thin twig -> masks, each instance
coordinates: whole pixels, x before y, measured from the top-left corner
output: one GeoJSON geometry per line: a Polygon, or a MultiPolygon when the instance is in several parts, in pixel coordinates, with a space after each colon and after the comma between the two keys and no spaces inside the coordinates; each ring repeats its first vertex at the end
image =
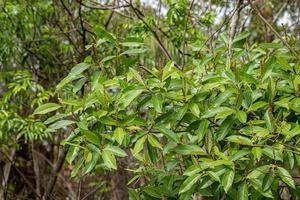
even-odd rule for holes
{"type": "MultiPolygon", "coordinates": [[[[174,61],[171,55],[159,37],[156,31],[152,28],[151,28],[149,24],[145,21],[143,13],[130,2],[128,3],[134,12],[137,18],[143,22],[143,23],[148,29],[152,34],[159,45],[159,46],[165,55],[168,59],[174,61]]],[[[178,67],[179,67],[178,64],[175,63],[175,66],[178,67]]]]}
{"type": "Polygon", "coordinates": [[[68,150],[65,148],[63,148],[59,155],[58,159],[51,173],[51,176],[48,182],[48,184],[44,194],[43,199],[47,200],[48,198],[49,200],[50,194],[51,194],[57,179],[58,174],[60,171],[62,167],[65,160],[66,155],[68,150]]]}
{"type": "Polygon", "coordinates": [[[232,45],[234,38],[236,34],[236,31],[241,10],[242,10],[242,1],[244,0],[237,0],[237,5],[236,7],[237,11],[233,16],[230,24],[228,45],[228,51],[229,55],[228,55],[231,60],[233,54],[232,45]]]}
{"type": "Polygon", "coordinates": [[[252,8],[260,19],[261,19],[261,21],[265,23],[269,28],[281,41],[289,50],[298,60],[299,62],[300,60],[300,56],[289,44],[274,28],[263,16],[261,12],[252,1],[253,0],[248,0],[248,1],[252,8]]]}
{"type": "Polygon", "coordinates": [[[40,199],[41,199],[41,195],[40,197],[39,195],[36,191],[34,187],[26,177],[14,164],[14,163],[5,152],[2,151],[2,152],[7,159],[12,165],[16,170],[19,175],[23,178],[25,182],[36,196],[40,199]]]}

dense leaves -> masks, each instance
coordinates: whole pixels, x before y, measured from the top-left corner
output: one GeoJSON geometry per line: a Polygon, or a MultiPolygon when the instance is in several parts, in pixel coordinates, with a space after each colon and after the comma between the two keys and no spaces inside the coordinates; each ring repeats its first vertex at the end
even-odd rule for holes
{"type": "MultiPolygon", "coordinates": [[[[17,64],[22,70],[7,70],[0,78],[5,83],[0,94],[0,143],[4,150],[19,148],[31,142],[33,153],[35,141],[51,141],[65,150],[64,160],[70,169],[70,177],[81,181],[84,176],[99,176],[120,170],[131,172],[127,190],[130,199],[188,199],[199,197],[214,199],[279,199],[284,188],[294,199],[299,198],[299,182],[296,174],[300,164],[300,96],[300,67],[298,58],[291,53],[292,38],[286,43],[276,39],[265,42],[260,42],[259,30],[240,31],[236,36],[228,34],[220,28],[215,33],[208,35],[216,19],[216,13],[205,11],[200,15],[192,9],[201,9],[201,5],[186,0],[163,2],[165,13],[152,16],[141,13],[139,2],[122,1],[121,8],[101,7],[101,3],[84,1],[64,3],[39,1],[29,12],[22,1],[15,6],[11,3],[5,4],[1,18],[8,20],[12,8],[17,9],[12,21],[19,19],[16,24],[4,24],[15,32],[24,24],[22,35],[12,36],[5,32],[0,39],[7,48],[1,55],[1,65],[17,64]],[[23,44],[35,35],[28,31],[33,26],[40,39],[48,41],[35,47],[23,44]],[[18,37],[21,41],[18,48],[11,48],[11,43],[4,38],[18,37]],[[64,7],[68,17],[59,17],[58,6],[64,7]],[[59,33],[67,35],[58,48],[59,37],[53,36],[59,33]],[[34,26],[34,19],[39,20],[45,30],[34,26]],[[25,70],[21,67],[26,61],[34,63],[25,70]],[[59,31],[64,23],[69,23],[65,30],[59,31]],[[24,51],[29,48],[29,55],[22,57],[24,51]],[[40,14],[35,13],[35,7],[42,9],[40,14]],[[27,18],[23,12],[28,12],[32,18],[27,18]],[[9,57],[10,52],[15,54],[16,59],[9,57]],[[31,48],[38,52],[33,54],[31,48]]],[[[213,1],[216,6],[224,6],[220,1],[213,1]]],[[[50,171],[56,176],[59,171],[50,171]]],[[[153,8],[148,8],[147,12],[151,13],[153,8]]]]}

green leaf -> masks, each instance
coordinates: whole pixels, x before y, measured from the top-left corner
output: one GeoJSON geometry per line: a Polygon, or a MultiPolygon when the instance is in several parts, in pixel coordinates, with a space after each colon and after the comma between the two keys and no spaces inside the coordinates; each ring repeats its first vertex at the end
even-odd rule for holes
{"type": "Polygon", "coordinates": [[[253,104],[249,107],[248,112],[253,111],[255,111],[259,109],[268,105],[268,103],[263,101],[259,101],[253,104]]]}
{"type": "Polygon", "coordinates": [[[106,166],[107,167],[111,169],[117,169],[117,166],[115,156],[109,151],[105,151],[105,149],[102,153],[102,158],[104,162],[104,163],[106,166]]]}
{"type": "Polygon", "coordinates": [[[185,145],[181,144],[177,146],[174,150],[176,153],[184,155],[206,155],[206,153],[203,149],[196,145],[185,145]]]}
{"type": "Polygon", "coordinates": [[[129,200],[140,200],[140,198],[138,192],[134,189],[128,188],[129,200]]]}
{"type": "Polygon", "coordinates": [[[287,137],[287,139],[293,138],[294,137],[298,135],[300,135],[300,127],[298,124],[296,127],[286,133],[287,137]]]}
{"type": "Polygon", "coordinates": [[[198,138],[198,142],[201,142],[203,139],[209,126],[209,121],[205,119],[203,120],[201,120],[201,121],[198,128],[195,132],[195,134],[196,134],[198,138]]]}
{"type": "Polygon", "coordinates": [[[274,199],[272,198],[274,198],[271,190],[265,191],[262,190],[262,186],[263,188],[262,184],[263,184],[261,179],[251,179],[250,181],[252,186],[253,186],[255,190],[256,190],[262,195],[266,197],[274,199]]]}
{"type": "Polygon", "coordinates": [[[237,199],[240,200],[248,200],[248,189],[247,184],[248,183],[244,182],[242,184],[238,186],[238,193],[237,197],[238,195],[237,199]]]}
{"type": "Polygon", "coordinates": [[[241,150],[238,151],[230,157],[230,160],[233,161],[240,160],[238,159],[242,158],[250,153],[250,151],[245,149],[241,150]]]}
{"type": "Polygon", "coordinates": [[[162,108],[163,102],[161,101],[163,101],[161,96],[159,95],[153,95],[152,98],[152,103],[154,108],[156,112],[160,113],[162,112],[162,108]]]}
{"type": "Polygon", "coordinates": [[[289,172],[285,169],[281,167],[278,167],[277,165],[277,172],[280,177],[282,181],[292,188],[295,189],[295,184],[293,179],[289,172]]]}
{"type": "Polygon", "coordinates": [[[269,165],[265,165],[261,166],[255,169],[247,175],[247,178],[250,179],[256,179],[261,176],[265,174],[269,171],[270,167],[269,165]]]}
{"type": "Polygon", "coordinates": [[[82,132],[88,142],[95,144],[97,146],[101,145],[100,144],[100,140],[99,136],[92,132],[92,131],[81,129],[80,131],[82,132]]]}
{"type": "Polygon", "coordinates": [[[293,152],[291,152],[287,151],[286,153],[285,151],[285,154],[287,158],[289,165],[290,169],[293,169],[294,167],[294,165],[295,161],[293,152]]]}
{"type": "Polygon", "coordinates": [[[220,178],[219,178],[218,174],[212,171],[207,171],[208,175],[214,180],[220,182],[221,182],[220,178]]]}
{"type": "Polygon", "coordinates": [[[267,147],[263,148],[262,153],[272,159],[279,161],[283,161],[283,156],[281,150],[280,152],[278,148],[269,146],[270,147],[267,147]]]}
{"type": "Polygon", "coordinates": [[[127,155],[127,153],[125,151],[118,147],[117,146],[107,145],[104,149],[104,151],[106,151],[110,152],[115,155],[121,157],[126,157],[127,155]]]}
{"type": "Polygon", "coordinates": [[[135,156],[144,148],[144,144],[147,136],[142,136],[144,137],[139,138],[135,144],[134,148],[133,149],[133,156],[135,156]]]}
{"type": "Polygon", "coordinates": [[[227,139],[228,141],[244,145],[252,145],[252,141],[248,138],[243,136],[235,135],[234,135],[227,137],[227,139]]]}
{"type": "Polygon", "coordinates": [[[246,112],[242,111],[243,110],[238,110],[236,113],[238,120],[242,123],[246,123],[247,121],[247,116],[246,112]]]}
{"type": "Polygon", "coordinates": [[[199,117],[200,114],[200,110],[197,104],[196,103],[192,103],[190,106],[191,113],[197,117],[199,117]]]}
{"type": "Polygon", "coordinates": [[[169,139],[175,142],[175,143],[179,143],[179,139],[178,135],[171,130],[164,127],[156,127],[156,129],[162,133],[169,139]]]}
{"type": "Polygon", "coordinates": [[[223,175],[221,183],[226,193],[228,192],[231,187],[233,183],[234,177],[234,172],[235,171],[229,170],[223,175]]]}
{"type": "Polygon", "coordinates": [[[149,135],[148,134],[147,139],[151,145],[151,146],[159,148],[159,149],[163,149],[161,145],[155,137],[151,135],[149,135]]]}
{"type": "Polygon", "coordinates": [[[244,32],[240,33],[237,37],[236,36],[232,42],[232,44],[236,43],[244,39],[248,38],[251,34],[248,32],[244,32]]]}
{"type": "Polygon", "coordinates": [[[123,45],[121,46],[132,47],[136,47],[143,46],[143,43],[139,42],[124,42],[119,44],[123,45]]]}
{"type": "Polygon", "coordinates": [[[36,109],[35,110],[33,114],[33,115],[40,114],[45,114],[56,110],[62,107],[61,106],[61,105],[54,103],[47,103],[42,105],[41,105],[36,109]]]}
{"type": "Polygon", "coordinates": [[[143,188],[143,192],[144,192],[150,196],[154,197],[158,199],[161,199],[161,196],[158,192],[156,188],[149,186],[143,188]]]}
{"type": "Polygon", "coordinates": [[[66,114],[57,114],[53,116],[48,118],[45,122],[44,120],[44,124],[47,125],[52,123],[67,116],[66,114]]]}
{"type": "Polygon", "coordinates": [[[57,91],[58,90],[64,86],[65,85],[74,80],[78,78],[81,73],[90,67],[90,64],[84,63],[80,63],[78,64],[74,67],[71,70],[67,77],[64,78],[56,87],[57,91]]]}
{"type": "Polygon", "coordinates": [[[145,52],[148,50],[144,49],[140,48],[142,49],[131,49],[127,50],[119,55],[126,55],[124,54],[129,55],[133,55],[145,53],[145,52]]]}
{"type": "Polygon", "coordinates": [[[75,84],[73,88],[73,92],[76,93],[80,90],[81,90],[81,89],[85,83],[87,79],[86,78],[86,77],[79,79],[76,84],[75,84]]]}
{"type": "Polygon", "coordinates": [[[144,85],[145,84],[140,74],[139,75],[139,71],[138,73],[135,69],[131,68],[129,69],[132,76],[137,80],[138,80],[138,82],[144,85]]]}
{"type": "Polygon", "coordinates": [[[195,174],[191,176],[186,179],[180,187],[179,192],[179,194],[183,193],[187,191],[192,188],[193,185],[197,183],[196,182],[201,178],[201,175],[197,174],[195,174]]]}
{"type": "Polygon", "coordinates": [[[222,123],[216,133],[216,140],[219,141],[223,140],[229,132],[230,131],[232,126],[233,126],[234,120],[235,119],[231,116],[230,116],[226,118],[222,123]]]}
{"type": "Polygon", "coordinates": [[[71,173],[71,177],[75,177],[77,174],[84,161],[84,158],[83,157],[79,159],[79,160],[75,165],[71,173]]]}
{"type": "Polygon", "coordinates": [[[197,173],[198,173],[203,170],[198,166],[194,165],[191,165],[191,166],[187,168],[183,175],[187,176],[191,176],[196,174],[197,173]]]}
{"type": "Polygon", "coordinates": [[[103,58],[101,62],[104,63],[113,59],[117,57],[115,56],[108,56],[104,58],[103,58]]]}
{"type": "Polygon", "coordinates": [[[86,165],[84,169],[85,169],[84,172],[84,174],[88,174],[89,173],[93,170],[96,165],[98,160],[99,160],[99,154],[97,153],[93,153],[92,160],[87,164],[86,165]]]}
{"type": "Polygon", "coordinates": [[[262,153],[262,149],[259,147],[253,147],[252,150],[252,154],[253,154],[255,159],[260,160],[262,153]]]}
{"type": "Polygon", "coordinates": [[[56,123],[50,125],[49,128],[50,131],[54,131],[58,129],[63,128],[75,123],[75,121],[67,120],[62,120],[55,122],[56,123]]]}
{"type": "Polygon", "coordinates": [[[114,137],[117,142],[121,145],[123,141],[125,136],[126,136],[126,132],[120,127],[117,127],[114,132],[114,137]]]}
{"type": "Polygon", "coordinates": [[[264,120],[265,118],[266,125],[269,131],[272,132],[273,130],[273,117],[271,113],[270,114],[269,110],[267,110],[264,115],[264,120]]]}
{"type": "Polygon", "coordinates": [[[136,98],[145,90],[142,89],[134,89],[136,90],[132,90],[128,91],[122,95],[122,96],[119,101],[121,104],[123,108],[125,108],[136,98]]]}
{"type": "Polygon", "coordinates": [[[70,146],[68,150],[68,152],[66,156],[66,160],[67,160],[70,165],[74,160],[78,154],[79,150],[79,147],[71,146],[70,146]]]}
{"type": "Polygon", "coordinates": [[[141,174],[140,176],[139,174],[135,176],[128,181],[127,185],[132,185],[130,184],[135,183],[141,178],[141,174]]]}
{"type": "Polygon", "coordinates": [[[78,64],[74,67],[72,68],[68,76],[76,76],[80,74],[84,71],[90,67],[90,64],[84,63],[80,63],[78,64]]]}
{"type": "Polygon", "coordinates": [[[213,108],[208,110],[202,115],[201,119],[203,119],[213,117],[217,114],[221,114],[221,116],[223,112],[224,113],[227,115],[234,113],[234,110],[230,108],[226,107],[216,107],[218,108],[213,108]]]}
{"type": "Polygon", "coordinates": [[[263,191],[265,191],[269,190],[271,186],[274,182],[274,178],[275,176],[273,172],[271,171],[272,172],[268,173],[264,176],[262,186],[263,186],[262,190],[263,188],[263,191]]]}

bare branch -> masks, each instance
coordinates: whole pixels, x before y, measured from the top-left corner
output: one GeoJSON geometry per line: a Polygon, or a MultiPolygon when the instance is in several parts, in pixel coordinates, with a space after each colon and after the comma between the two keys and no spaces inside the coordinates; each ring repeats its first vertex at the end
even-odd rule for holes
{"type": "Polygon", "coordinates": [[[262,22],[266,24],[269,28],[281,41],[289,50],[300,62],[300,56],[289,44],[274,28],[263,16],[261,12],[251,0],[248,0],[248,1],[252,8],[260,19],[261,19],[262,22]]]}

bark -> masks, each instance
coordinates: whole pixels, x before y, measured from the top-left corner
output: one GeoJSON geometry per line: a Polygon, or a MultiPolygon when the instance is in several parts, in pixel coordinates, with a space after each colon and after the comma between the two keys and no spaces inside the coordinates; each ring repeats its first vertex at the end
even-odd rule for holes
{"type": "Polygon", "coordinates": [[[58,159],[51,173],[51,175],[43,197],[43,200],[45,200],[50,199],[51,195],[52,192],[56,182],[58,175],[58,174],[62,168],[67,154],[68,149],[62,148],[58,157],[58,159]]]}
{"type": "MultiPolygon", "coordinates": [[[[7,186],[10,173],[11,172],[12,164],[11,162],[7,162],[4,166],[3,168],[3,172],[2,183],[1,183],[2,185],[0,193],[0,199],[6,199],[7,186]]],[[[9,157],[10,160],[13,160],[14,159],[16,150],[14,149],[13,149],[10,154],[9,157]]]]}

